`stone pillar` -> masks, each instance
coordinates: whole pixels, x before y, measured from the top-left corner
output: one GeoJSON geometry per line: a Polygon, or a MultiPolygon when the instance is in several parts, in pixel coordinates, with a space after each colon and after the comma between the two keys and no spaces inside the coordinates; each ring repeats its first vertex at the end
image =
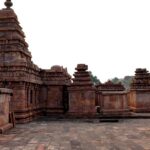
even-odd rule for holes
{"type": "Polygon", "coordinates": [[[77,71],[76,73],[75,71],[73,82],[69,88],[68,87],[69,93],[69,110],[68,114],[73,117],[87,117],[85,118],[93,117],[96,115],[95,106],[95,92],[96,94],[95,88],[93,85],[90,74],[87,70],[88,68],[88,66],[84,64],[78,64],[76,69],[77,71]]]}
{"type": "Polygon", "coordinates": [[[9,105],[12,92],[12,90],[3,88],[0,88],[0,133],[2,133],[8,129],[13,127],[13,125],[9,123],[9,112],[10,114],[9,105]]]}

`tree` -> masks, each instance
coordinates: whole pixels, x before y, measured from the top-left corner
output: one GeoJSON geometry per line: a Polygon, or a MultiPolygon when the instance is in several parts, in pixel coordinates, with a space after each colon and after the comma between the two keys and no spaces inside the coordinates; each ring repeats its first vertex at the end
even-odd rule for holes
{"type": "Polygon", "coordinates": [[[120,82],[120,79],[116,77],[111,80],[114,84],[116,84],[120,82]]]}
{"type": "Polygon", "coordinates": [[[130,85],[133,79],[133,76],[126,76],[123,78],[118,78],[116,77],[110,80],[115,84],[116,84],[120,82],[122,83],[122,84],[127,90],[130,89],[130,85]]]}
{"type": "Polygon", "coordinates": [[[125,76],[123,80],[122,79],[122,83],[126,89],[130,89],[130,85],[133,79],[133,76],[125,76]]]}
{"type": "Polygon", "coordinates": [[[97,76],[94,76],[91,71],[90,74],[93,84],[96,85],[100,83],[101,83],[99,79],[98,80],[97,76]]]}

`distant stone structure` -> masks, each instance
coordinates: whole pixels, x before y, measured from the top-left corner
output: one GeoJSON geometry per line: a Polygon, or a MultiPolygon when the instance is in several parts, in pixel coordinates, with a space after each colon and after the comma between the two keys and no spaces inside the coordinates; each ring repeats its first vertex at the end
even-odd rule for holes
{"type": "Polygon", "coordinates": [[[121,83],[115,84],[111,81],[110,80],[108,81],[103,84],[101,83],[97,85],[98,90],[103,91],[124,91],[125,89],[123,85],[121,83]]]}
{"type": "Polygon", "coordinates": [[[129,105],[132,111],[137,112],[150,112],[150,73],[145,69],[138,68],[135,72],[135,76],[131,85],[130,96],[129,101],[129,105]]]}
{"type": "Polygon", "coordinates": [[[76,69],[77,71],[74,75],[73,82],[68,89],[69,93],[69,114],[73,116],[82,117],[86,116],[91,117],[95,115],[95,103],[96,89],[93,84],[92,81],[90,74],[87,70],[88,68],[88,66],[84,64],[78,64],[76,69]]]}
{"type": "Polygon", "coordinates": [[[106,82],[107,83],[97,85],[97,105],[100,106],[101,110],[103,115],[108,116],[128,116],[130,115],[129,110],[128,102],[127,93],[125,90],[125,89],[121,83],[115,84],[110,81],[106,82]]]}
{"type": "Polygon", "coordinates": [[[135,77],[131,86],[131,91],[127,93],[124,88],[121,84],[114,84],[110,82],[110,81],[104,84],[99,84],[98,86],[94,86],[92,82],[90,74],[87,70],[88,66],[84,64],[78,64],[73,78],[68,74],[67,69],[60,66],[53,66],[49,69],[45,70],[40,68],[33,63],[31,59],[32,58],[31,54],[28,49],[28,45],[25,40],[25,36],[20,25],[17,17],[13,9],[11,8],[12,4],[11,0],[8,0],[5,2],[6,8],[0,10],[0,87],[4,88],[8,88],[13,90],[13,95],[10,104],[10,109],[14,112],[17,123],[23,123],[31,121],[35,118],[41,115],[54,116],[61,115],[75,117],[92,117],[96,116],[96,106],[100,106],[101,111],[105,114],[109,116],[114,115],[120,116],[125,115],[129,115],[129,111],[130,109],[136,112],[150,112],[150,82],[149,73],[144,69],[137,69],[136,72],[135,77]]]}

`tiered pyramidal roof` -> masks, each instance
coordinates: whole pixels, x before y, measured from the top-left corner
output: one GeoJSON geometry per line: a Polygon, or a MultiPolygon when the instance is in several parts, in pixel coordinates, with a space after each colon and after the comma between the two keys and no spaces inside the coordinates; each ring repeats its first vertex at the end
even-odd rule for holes
{"type": "Polygon", "coordinates": [[[111,81],[110,80],[108,81],[103,84],[101,83],[97,85],[97,89],[100,91],[124,91],[125,90],[124,86],[120,83],[115,84],[111,81]]]}
{"type": "Polygon", "coordinates": [[[31,61],[31,54],[28,50],[28,45],[25,40],[25,36],[19,23],[17,16],[14,11],[11,7],[13,5],[11,1],[12,0],[7,0],[5,3],[6,8],[0,10],[0,48],[0,64],[2,63],[7,65],[9,62],[9,65],[14,63],[17,65],[16,63],[26,63],[31,61]]]}
{"type": "Polygon", "coordinates": [[[88,86],[92,86],[93,85],[90,73],[87,71],[88,67],[87,65],[83,64],[78,64],[76,68],[77,71],[74,73],[74,76],[72,85],[78,85],[82,86],[83,84],[83,86],[87,85],[88,86]]]}
{"type": "Polygon", "coordinates": [[[146,88],[147,89],[148,88],[149,90],[150,86],[150,75],[148,71],[144,68],[145,69],[138,68],[137,70],[136,68],[135,75],[135,76],[131,85],[131,89],[145,89],[146,88]]]}

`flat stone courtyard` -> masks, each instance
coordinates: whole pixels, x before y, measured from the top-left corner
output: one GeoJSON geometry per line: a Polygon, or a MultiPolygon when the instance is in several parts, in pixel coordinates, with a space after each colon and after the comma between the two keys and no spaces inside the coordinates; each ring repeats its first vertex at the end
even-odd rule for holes
{"type": "Polygon", "coordinates": [[[3,135],[0,135],[0,150],[150,150],[150,119],[125,119],[118,122],[112,123],[100,123],[97,121],[73,120],[63,120],[55,121],[41,119],[30,123],[26,124],[15,125],[17,126],[3,135]]]}

